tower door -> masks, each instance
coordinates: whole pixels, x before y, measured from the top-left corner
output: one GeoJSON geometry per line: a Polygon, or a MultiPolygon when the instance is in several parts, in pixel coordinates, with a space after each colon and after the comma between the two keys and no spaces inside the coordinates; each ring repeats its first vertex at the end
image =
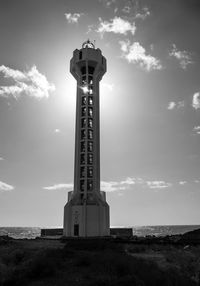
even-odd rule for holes
{"type": "Polygon", "coordinates": [[[79,236],[79,224],[74,224],[74,236],[79,236]]]}

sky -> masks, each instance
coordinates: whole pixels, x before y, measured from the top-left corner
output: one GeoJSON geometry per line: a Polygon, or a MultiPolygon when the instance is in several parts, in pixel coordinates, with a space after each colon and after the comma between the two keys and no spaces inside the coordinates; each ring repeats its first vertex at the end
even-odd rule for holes
{"type": "Polygon", "coordinates": [[[73,0],[0,0],[0,226],[37,226],[42,227],[63,226],[63,209],[67,199],[67,194],[73,187],[75,128],[76,82],[69,70],[69,63],[75,49],[81,49],[83,42],[89,38],[100,49],[107,60],[107,71],[100,84],[101,166],[101,189],[105,191],[110,208],[110,226],[200,224],[200,41],[199,37],[200,23],[200,0],[73,0]]]}

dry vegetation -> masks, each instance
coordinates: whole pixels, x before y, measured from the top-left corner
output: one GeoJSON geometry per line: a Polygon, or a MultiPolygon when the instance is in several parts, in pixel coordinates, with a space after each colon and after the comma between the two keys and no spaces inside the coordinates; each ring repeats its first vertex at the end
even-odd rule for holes
{"type": "Polygon", "coordinates": [[[42,240],[34,240],[30,241],[24,240],[2,240],[0,242],[0,285],[5,286],[11,285],[42,286],[72,285],[97,286],[130,286],[146,286],[144,285],[153,286],[189,286],[198,285],[198,277],[195,273],[199,273],[198,267],[199,263],[195,259],[200,255],[200,247],[183,249],[173,246],[160,246],[154,245],[150,246],[142,245],[121,244],[109,241],[101,240],[67,241],[69,242],[42,240]]]}

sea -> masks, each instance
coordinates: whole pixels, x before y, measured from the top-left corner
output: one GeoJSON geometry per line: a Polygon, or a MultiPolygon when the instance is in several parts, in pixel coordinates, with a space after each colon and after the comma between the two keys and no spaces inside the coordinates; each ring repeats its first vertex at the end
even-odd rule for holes
{"type": "MultiPolygon", "coordinates": [[[[142,237],[149,235],[162,236],[170,235],[183,234],[183,233],[197,229],[200,229],[200,225],[157,225],[155,226],[134,226],[132,227],[133,231],[133,235],[139,236],[142,237]]],[[[41,229],[40,227],[0,227],[0,236],[4,236],[7,235],[10,237],[17,239],[33,239],[37,237],[40,237],[41,229]]]]}

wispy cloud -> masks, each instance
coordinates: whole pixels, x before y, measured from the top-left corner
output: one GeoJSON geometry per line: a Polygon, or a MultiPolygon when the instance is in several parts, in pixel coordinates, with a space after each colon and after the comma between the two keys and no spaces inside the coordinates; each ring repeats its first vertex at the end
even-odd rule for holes
{"type": "Polygon", "coordinates": [[[111,18],[110,22],[106,21],[103,21],[100,17],[99,20],[100,22],[98,28],[97,27],[97,32],[101,34],[102,38],[105,32],[110,33],[120,34],[125,35],[129,32],[133,35],[135,34],[136,28],[135,23],[130,23],[130,22],[119,17],[116,17],[112,19],[111,18]]]}
{"type": "Polygon", "coordinates": [[[148,181],[146,182],[148,187],[151,189],[162,189],[167,188],[171,186],[171,183],[170,183],[163,181],[148,181]]]}
{"type": "Polygon", "coordinates": [[[61,133],[61,130],[59,128],[55,128],[57,129],[54,129],[54,133],[59,134],[57,133],[61,133]]]}
{"type": "Polygon", "coordinates": [[[52,191],[57,190],[63,190],[61,189],[68,190],[72,190],[73,188],[73,184],[71,183],[65,184],[67,183],[59,183],[61,184],[56,184],[51,186],[43,187],[44,190],[51,190],[49,191],[54,190],[52,191]]]}
{"type": "Polygon", "coordinates": [[[0,192],[5,192],[14,190],[14,186],[8,184],[1,181],[0,182],[0,192]]]}
{"type": "Polygon", "coordinates": [[[125,190],[129,190],[133,188],[133,186],[137,186],[139,185],[143,187],[143,188],[158,189],[162,189],[167,188],[172,186],[172,184],[168,182],[162,181],[155,181],[157,180],[152,181],[148,181],[141,178],[127,177],[126,179],[118,182],[112,181],[108,182],[102,181],[101,184],[101,189],[107,192],[121,191],[125,190]]]}
{"type": "Polygon", "coordinates": [[[126,59],[129,63],[134,63],[139,64],[139,66],[147,71],[156,70],[161,70],[162,68],[162,64],[161,66],[160,60],[150,55],[146,54],[146,52],[145,48],[141,46],[139,42],[134,42],[132,45],[129,40],[126,41],[120,41],[121,49],[122,53],[122,57],[126,59]]]}
{"type": "Polygon", "coordinates": [[[99,0],[99,2],[103,3],[103,5],[107,8],[109,8],[112,4],[116,3],[116,0],[99,0]]]}
{"type": "MultiPolygon", "coordinates": [[[[129,177],[128,177],[123,180],[119,181],[101,181],[101,190],[108,192],[114,192],[119,191],[117,192],[123,191],[130,190],[136,186],[140,185],[142,188],[155,189],[162,189],[167,188],[172,186],[172,184],[171,183],[159,180],[160,181],[155,180],[151,181],[149,180],[145,180],[141,178],[129,177]]],[[[69,190],[73,190],[73,184],[71,183],[61,183],[50,186],[44,187],[42,188],[45,190],[63,190],[63,189],[67,191],[69,190]]]]}
{"type": "Polygon", "coordinates": [[[151,13],[150,12],[148,8],[146,7],[144,7],[140,13],[138,13],[140,12],[136,13],[135,17],[136,19],[140,19],[144,20],[149,16],[150,16],[151,13]]]}
{"type": "Polygon", "coordinates": [[[173,110],[176,106],[176,103],[174,102],[169,102],[168,105],[167,109],[169,110],[173,110]]]}
{"type": "Polygon", "coordinates": [[[102,83],[102,87],[103,87],[109,90],[109,91],[113,91],[114,87],[114,84],[102,83]]]}
{"type": "Polygon", "coordinates": [[[70,13],[66,13],[64,14],[68,22],[68,23],[73,24],[74,23],[78,23],[79,20],[82,15],[85,15],[82,13],[73,13],[75,14],[70,13]]]}
{"type": "Polygon", "coordinates": [[[200,134],[200,126],[195,126],[193,129],[193,130],[196,134],[200,134]]]}
{"type": "Polygon", "coordinates": [[[187,182],[188,181],[179,181],[179,185],[185,185],[187,182]]]}
{"type": "Polygon", "coordinates": [[[0,161],[3,161],[5,159],[2,157],[0,157],[0,161]]]}
{"type": "Polygon", "coordinates": [[[196,92],[193,96],[192,103],[193,108],[195,109],[199,109],[200,107],[200,92],[196,92]]]}
{"type": "Polygon", "coordinates": [[[4,76],[4,78],[6,78],[10,79],[14,81],[14,85],[8,86],[0,86],[0,96],[5,97],[13,96],[16,99],[25,94],[31,97],[34,97],[38,99],[47,98],[49,97],[49,93],[55,90],[55,88],[54,84],[49,83],[45,75],[41,74],[38,70],[36,66],[34,66],[28,71],[20,72],[22,71],[12,69],[3,65],[1,66],[0,67],[0,71],[4,76]]]}
{"type": "Polygon", "coordinates": [[[185,51],[182,51],[178,50],[175,44],[173,44],[172,47],[171,51],[169,52],[169,56],[174,57],[178,60],[181,67],[181,68],[185,70],[186,69],[188,65],[193,63],[192,58],[190,53],[184,50],[185,51]]]}
{"type": "Polygon", "coordinates": [[[179,109],[184,107],[185,106],[185,102],[184,101],[174,102],[172,101],[168,103],[168,107],[167,108],[168,110],[172,110],[176,108],[179,109]]]}

